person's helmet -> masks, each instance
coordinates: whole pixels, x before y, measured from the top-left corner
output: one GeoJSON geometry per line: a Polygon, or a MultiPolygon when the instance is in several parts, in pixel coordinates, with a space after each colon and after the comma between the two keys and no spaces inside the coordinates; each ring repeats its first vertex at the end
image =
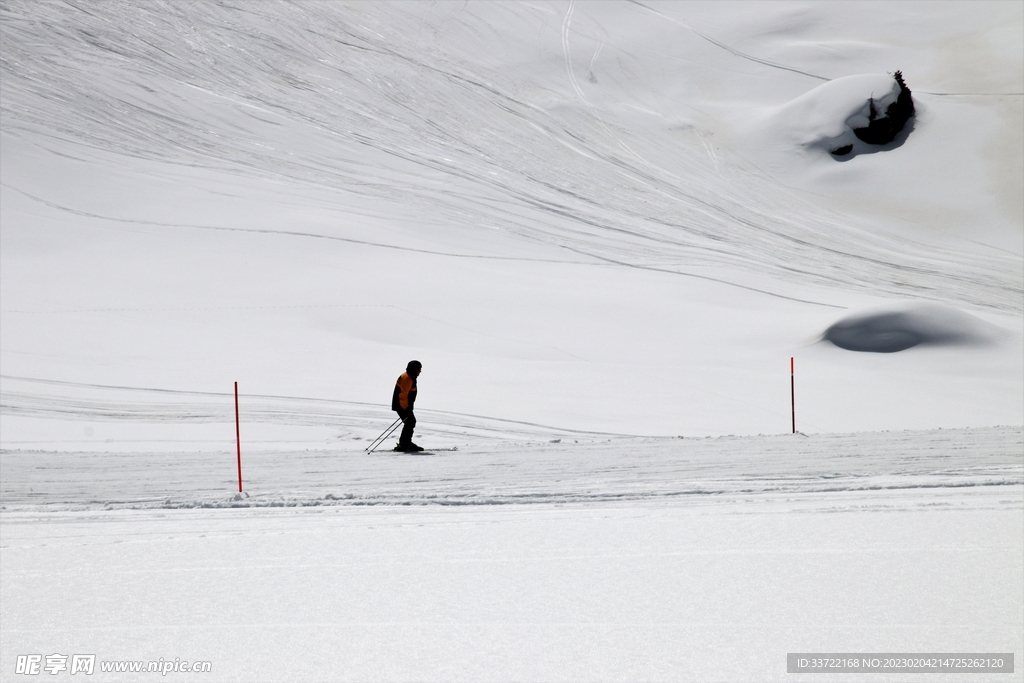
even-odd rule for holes
{"type": "Polygon", "coordinates": [[[416,371],[421,371],[422,367],[422,363],[417,360],[413,360],[408,363],[407,368],[407,372],[416,371]]]}

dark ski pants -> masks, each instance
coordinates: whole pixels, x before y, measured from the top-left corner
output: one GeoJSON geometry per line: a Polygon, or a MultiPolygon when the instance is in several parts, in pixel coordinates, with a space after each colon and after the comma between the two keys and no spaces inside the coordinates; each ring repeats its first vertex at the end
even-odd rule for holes
{"type": "Polygon", "coordinates": [[[411,444],[414,429],[416,425],[416,419],[412,409],[398,409],[397,412],[404,424],[398,444],[405,446],[411,444]]]}

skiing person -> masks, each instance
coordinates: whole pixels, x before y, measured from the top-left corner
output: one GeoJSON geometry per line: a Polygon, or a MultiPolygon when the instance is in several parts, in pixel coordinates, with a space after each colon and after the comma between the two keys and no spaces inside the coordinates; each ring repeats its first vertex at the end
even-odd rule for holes
{"type": "Polygon", "coordinates": [[[417,452],[425,450],[412,442],[412,437],[416,422],[413,410],[414,404],[417,394],[417,379],[422,369],[422,365],[418,360],[413,360],[408,363],[406,371],[397,380],[392,399],[392,409],[397,412],[404,424],[398,444],[393,450],[403,452],[417,452]]]}

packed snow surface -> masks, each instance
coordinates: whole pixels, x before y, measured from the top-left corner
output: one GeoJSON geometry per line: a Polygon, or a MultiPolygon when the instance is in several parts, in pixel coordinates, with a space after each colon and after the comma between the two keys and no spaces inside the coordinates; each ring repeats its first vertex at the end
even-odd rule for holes
{"type": "MultiPolygon", "coordinates": [[[[654,681],[787,681],[786,652],[1002,652],[1020,658],[1024,627],[1024,466],[1021,428],[990,429],[694,439],[579,436],[545,441],[460,438],[457,450],[415,455],[386,452],[269,450],[242,457],[246,492],[233,492],[235,460],[232,454],[7,451],[4,455],[2,538],[2,664],[10,674],[16,653],[96,653],[99,661],[211,661],[212,674],[168,674],[178,680],[259,681],[654,681]]],[[[963,674],[928,674],[930,681],[960,681],[963,674]]],[[[989,680],[1021,680],[1019,669],[989,680]]],[[[139,680],[107,673],[102,680],[139,680]]],[[[870,680],[907,680],[872,673],[870,680]]]]}
{"type": "MultiPolygon", "coordinates": [[[[1024,455],[1024,10],[1018,2],[705,2],[65,2],[4,0],[0,15],[0,680],[15,676],[18,655],[96,654],[98,660],[211,661],[212,674],[168,673],[177,680],[782,680],[787,652],[1015,652],[1017,671],[998,680],[1024,680],[1024,455]],[[394,380],[411,358],[421,360],[417,440],[434,453],[409,457],[363,449],[395,419],[389,408],[394,380]],[[891,144],[871,146],[852,135],[870,110],[894,100],[897,69],[913,92],[916,115],[891,144]],[[238,493],[233,383],[238,382],[244,492],[238,493]]],[[[137,680],[128,674],[95,673],[96,680],[137,680]]],[[[66,670],[42,678],[78,680],[66,670]]]]}

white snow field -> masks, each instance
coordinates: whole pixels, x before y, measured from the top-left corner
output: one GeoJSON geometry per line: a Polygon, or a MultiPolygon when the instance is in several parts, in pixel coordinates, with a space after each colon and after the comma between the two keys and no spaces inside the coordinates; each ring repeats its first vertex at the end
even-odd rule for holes
{"type": "MultiPolygon", "coordinates": [[[[787,672],[787,653],[1012,653],[1013,673],[928,673],[927,681],[1024,681],[1024,10],[1021,2],[157,2],[0,1],[0,680],[373,681],[784,681],[816,676],[787,672]],[[434,452],[415,456],[363,449],[392,422],[392,384],[411,358],[422,360],[416,440],[434,452]],[[870,146],[854,133],[895,99],[897,69],[912,91],[916,114],[891,143],[870,146]],[[243,493],[238,495],[233,384],[239,382],[243,493]],[[102,671],[113,663],[156,662],[161,672],[102,671]],[[71,672],[74,655],[95,655],[95,672],[71,672]],[[791,433],[790,358],[795,358],[796,434],[791,433]],[[210,671],[183,671],[180,663],[209,662],[210,671]]],[[[922,674],[830,672],[815,681],[902,681],[922,674]]]]}

